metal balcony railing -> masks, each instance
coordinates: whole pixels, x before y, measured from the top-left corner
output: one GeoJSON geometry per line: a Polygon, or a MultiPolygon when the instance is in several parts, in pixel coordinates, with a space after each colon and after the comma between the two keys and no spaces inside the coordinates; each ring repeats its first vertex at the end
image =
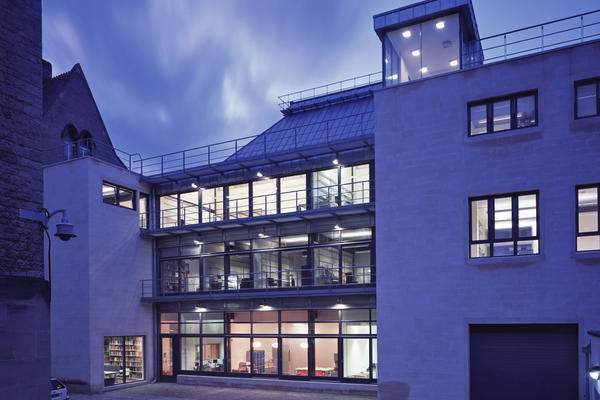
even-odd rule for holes
{"type": "Polygon", "coordinates": [[[469,53],[463,53],[463,68],[478,67],[483,59],[483,64],[487,64],[508,59],[580,43],[600,38],[600,10],[589,12],[503,33],[483,38],[469,46],[464,46],[464,49],[478,49],[469,53]]]}
{"type": "Polygon", "coordinates": [[[209,274],[197,276],[184,276],[163,278],[155,280],[149,279],[141,280],[139,284],[140,294],[142,298],[165,296],[222,293],[237,293],[251,291],[286,291],[294,290],[298,291],[310,288],[342,288],[366,286],[375,284],[375,269],[373,265],[366,266],[320,267],[313,269],[284,269],[271,271],[209,274]]]}
{"type": "Polygon", "coordinates": [[[89,156],[111,162],[114,161],[119,161],[127,168],[131,170],[135,163],[138,163],[141,158],[139,154],[130,154],[108,145],[97,141],[91,138],[74,141],[66,141],[60,146],[53,148],[43,150],[43,161],[47,164],[76,159],[89,156]]]}
{"type": "Polygon", "coordinates": [[[372,111],[368,111],[322,121],[300,125],[292,128],[268,131],[259,135],[255,135],[194,148],[147,158],[132,160],[132,166],[133,170],[145,176],[161,176],[194,168],[209,167],[225,162],[234,162],[265,158],[281,152],[290,153],[312,146],[324,146],[342,141],[341,137],[347,137],[351,139],[358,139],[364,136],[373,135],[372,111]]]}
{"type": "Polygon", "coordinates": [[[373,202],[373,180],[366,180],[336,185],[326,186],[279,193],[279,201],[277,194],[256,195],[252,197],[240,198],[231,198],[219,201],[204,202],[200,205],[192,205],[176,208],[163,209],[159,211],[159,228],[165,228],[203,223],[208,223],[245,218],[305,211],[309,209],[319,209],[361,204],[373,202]]]}
{"type": "Polygon", "coordinates": [[[382,73],[380,71],[335,82],[283,95],[278,96],[280,109],[285,109],[289,107],[291,103],[315,98],[321,96],[338,93],[346,90],[353,89],[381,82],[382,78],[382,73]]]}

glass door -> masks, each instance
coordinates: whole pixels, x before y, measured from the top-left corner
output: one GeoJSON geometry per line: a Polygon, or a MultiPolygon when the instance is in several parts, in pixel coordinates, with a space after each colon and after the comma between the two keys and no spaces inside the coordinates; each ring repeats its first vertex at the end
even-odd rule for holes
{"type": "Polygon", "coordinates": [[[177,351],[178,343],[178,339],[173,336],[161,336],[161,381],[176,381],[176,371],[175,369],[178,364],[177,359],[178,352],[177,351]]]}

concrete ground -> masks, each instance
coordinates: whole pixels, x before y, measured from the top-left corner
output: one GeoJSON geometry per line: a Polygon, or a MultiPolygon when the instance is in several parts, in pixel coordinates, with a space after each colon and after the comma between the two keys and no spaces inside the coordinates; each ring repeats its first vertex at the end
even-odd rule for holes
{"type": "Polygon", "coordinates": [[[325,400],[369,400],[376,399],[376,396],[358,396],[312,392],[298,392],[241,388],[202,386],[180,385],[172,383],[157,383],[141,385],[134,387],[110,391],[101,394],[89,395],[73,393],[69,395],[72,400],[171,400],[179,399],[190,400],[206,399],[215,400],[310,400],[314,399],[325,400]]]}

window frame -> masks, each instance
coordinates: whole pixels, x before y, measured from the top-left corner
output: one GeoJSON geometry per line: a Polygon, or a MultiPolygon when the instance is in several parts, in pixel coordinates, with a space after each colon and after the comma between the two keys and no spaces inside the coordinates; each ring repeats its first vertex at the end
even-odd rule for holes
{"type": "Polygon", "coordinates": [[[120,185],[107,181],[102,181],[102,186],[110,186],[116,189],[115,194],[115,199],[116,203],[115,204],[107,202],[103,199],[103,203],[122,208],[130,210],[137,211],[139,207],[137,203],[138,199],[136,190],[120,185]],[[129,207],[121,205],[120,196],[120,190],[123,190],[132,192],[132,207],[129,207]]]}
{"type": "MultiPolygon", "coordinates": [[[[121,365],[123,373],[122,378],[123,382],[116,384],[108,385],[104,384],[106,379],[103,379],[103,387],[105,388],[124,385],[135,382],[143,382],[147,379],[146,356],[146,335],[113,335],[109,336],[103,336],[103,342],[106,342],[106,338],[114,339],[118,338],[122,347],[121,352],[121,365]],[[127,370],[130,366],[127,365],[128,358],[127,351],[131,352],[133,350],[126,348],[126,340],[129,338],[141,338],[142,340],[141,350],[142,354],[142,378],[134,380],[127,380],[127,370]]],[[[106,354],[106,348],[103,348],[103,359],[106,354]]]]}
{"type": "Polygon", "coordinates": [[[510,257],[535,256],[541,254],[539,199],[539,190],[507,193],[481,196],[469,197],[468,204],[469,222],[468,220],[469,240],[468,251],[469,259],[490,259],[504,257],[510,257]],[[536,195],[536,235],[521,237],[519,233],[519,218],[518,197],[528,195],[536,195]],[[511,238],[495,240],[494,215],[494,200],[498,198],[511,197],[511,238]],[[487,200],[487,214],[488,232],[487,239],[483,240],[473,240],[473,221],[472,202],[483,200],[487,200]],[[531,254],[518,254],[518,241],[537,240],[538,244],[538,252],[531,254]],[[494,243],[510,243],[513,242],[513,254],[505,256],[494,256],[494,243]],[[481,244],[489,244],[490,248],[489,256],[476,257],[472,257],[471,246],[481,244]]]}
{"type": "Polygon", "coordinates": [[[468,137],[478,137],[490,134],[499,133],[518,129],[522,129],[539,126],[539,114],[538,89],[532,89],[524,91],[501,96],[494,97],[481,100],[473,101],[467,103],[467,131],[468,137]],[[517,102],[519,98],[529,97],[530,96],[534,96],[534,101],[535,123],[531,125],[522,127],[518,127],[517,122],[517,102]],[[493,104],[502,101],[510,101],[510,128],[502,130],[494,131],[493,124],[493,104]],[[478,134],[471,134],[471,107],[486,105],[486,132],[478,134]]]}
{"type": "Polygon", "coordinates": [[[595,183],[591,184],[587,184],[579,185],[575,186],[575,253],[583,253],[595,251],[600,251],[600,249],[586,250],[578,250],[578,241],[579,237],[594,236],[600,235],[600,183],[595,183]],[[583,232],[579,232],[579,190],[584,189],[588,189],[591,188],[595,188],[598,192],[597,202],[597,206],[599,209],[597,213],[598,225],[598,229],[595,231],[583,232]]]}
{"type": "Polygon", "coordinates": [[[574,81],[573,91],[574,95],[573,102],[574,100],[574,118],[575,120],[588,118],[600,116],[600,77],[596,77],[594,78],[589,78],[577,81],[574,81]],[[577,91],[578,87],[588,85],[590,84],[595,84],[596,94],[596,113],[591,115],[583,116],[578,116],[577,91]]]}
{"type": "Polygon", "coordinates": [[[147,230],[150,226],[149,224],[150,212],[149,208],[150,204],[150,196],[146,193],[140,191],[138,198],[138,211],[142,210],[141,209],[141,204],[143,200],[145,204],[145,213],[139,213],[140,223],[140,229],[147,230]]]}

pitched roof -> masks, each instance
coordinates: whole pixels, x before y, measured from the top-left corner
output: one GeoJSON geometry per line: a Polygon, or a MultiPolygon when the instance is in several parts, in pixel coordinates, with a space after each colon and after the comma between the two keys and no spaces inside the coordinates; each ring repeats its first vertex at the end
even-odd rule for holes
{"type": "Polygon", "coordinates": [[[59,95],[65,87],[71,77],[74,70],[74,68],[80,64],[76,64],[71,70],[62,74],[56,76],[43,82],[43,110],[44,114],[48,111],[59,95]]]}
{"type": "Polygon", "coordinates": [[[381,87],[381,83],[371,85],[297,102],[292,102],[288,108],[283,111],[284,117],[234,154],[227,160],[246,160],[278,154],[289,153],[308,148],[355,140],[362,137],[374,135],[373,98],[373,89],[381,87]]]}

